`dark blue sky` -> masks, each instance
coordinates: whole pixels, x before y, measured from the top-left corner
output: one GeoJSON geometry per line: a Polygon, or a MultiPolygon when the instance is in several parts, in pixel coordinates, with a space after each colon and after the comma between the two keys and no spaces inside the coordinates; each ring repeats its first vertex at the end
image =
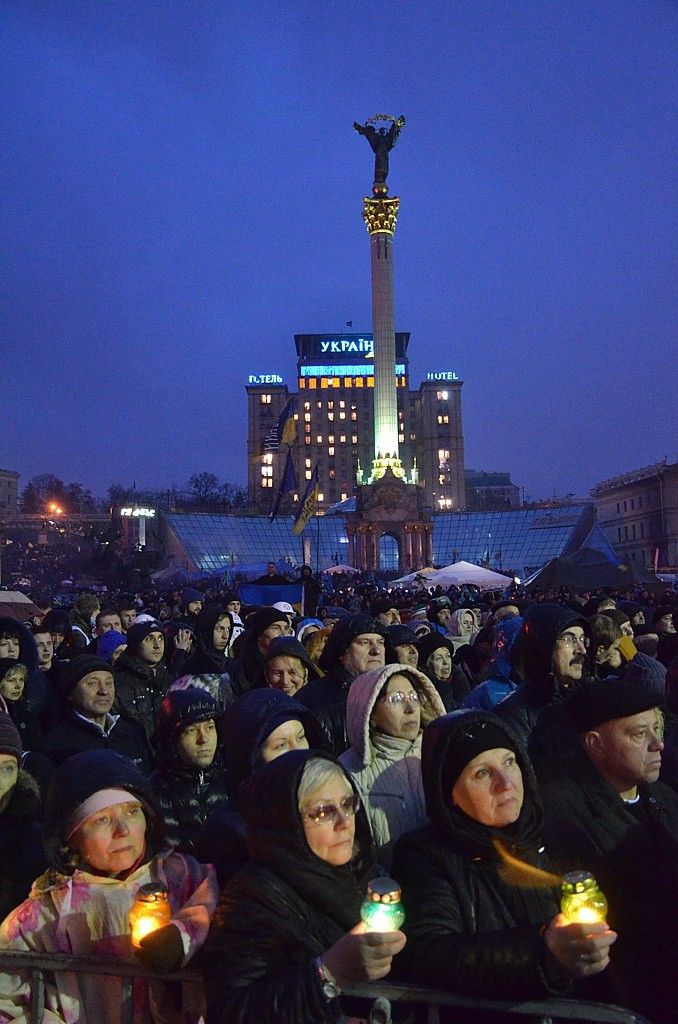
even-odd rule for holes
{"type": "Polygon", "coordinates": [[[533,498],[586,490],[601,479],[676,454],[676,90],[677,5],[659,0],[447,0],[443,2],[219,3],[166,0],[22,0],[1,5],[0,111],[5,139],[1,160],[2,258],[2,381],[0,465],[29,477],[48,470],[102,492],[113,481],[169,486],[205,468],[237,483],[246,481],[246,374],[276,372],[295,388],[294,333],[370,329],[369,240],[361,219],[361,199],[372,183],[372,154],[351,124],[381,111],[406,115],[407,124],[391,157],[390,190],[402,197],[396,241],[396,328],[411,331],[411,386],[430,370],[455,370],[463,380],[467,466],[508,469],[533,498]]]}

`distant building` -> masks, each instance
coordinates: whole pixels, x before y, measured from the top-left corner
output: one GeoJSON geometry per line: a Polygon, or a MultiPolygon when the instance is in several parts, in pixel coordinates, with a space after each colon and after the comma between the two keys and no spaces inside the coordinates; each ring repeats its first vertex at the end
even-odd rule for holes
{"type": "Polygon", "coordinates": [[[498,471],[487,472],[468,469],[465,472],[466,508],[470,511],[503,510],[519,508],[521,504],[520,488],[511,481],[510,472],[498,471]]]}
{"type": "MultiPolygon", "coordinates": [[[[291,391],[277,374],[250,375],[248,385],[248,494],[250,506],[260,512],[269,512],[285,469],[286,451],[266,454],[261,461],[251,461],[263,451],[264,440],[291,397],[296,396],[297,433],[292,452],[301,493],[317,463],[319,474],[319,508],[321,512],[352,495],[359,467],[369,475],[374,454],[374,371],[372,334],[300,335],[295,335],[297,358],[297,391],[291,391]]],[[[396,378],[400,457],[408,479],[415,465],[427,505],[434,511],[457,511],[465,506],[464,457],[461,404],[462,381],[451,371],[431,370],[417,390],[409,391],[408,332],[396,332],[396,378]]]]}
{"type": "Polygon", "coordinates": [[[596,504],[599,523],[608,538],[624,561],[638,564],[642,567],[664,569],[678,567],[678,463],[668,464],[664,461],[601,482],[592,489],[591,494],[596,504]]]}
{"type": "Polygon", "coordinates": [[[18,487],[19,473],[12,471],[0,469],[0,516],[14,515],[17,511],[18,487]]]}
{"type": "MultiPolygon", "coordinates": [[[[188,572],[204,571],[238,572],[250,567],[262,572],[268,559],[289,565],[290,571],[307,559],[314,569],[348,562],[349,539],[347,532],[348,513],[355,507],[355,498],[351,497],[332,513],[317,517],[300,538],[291,533],[292,517],[282,514],[270,523],[266,516],[158,512],[153,523],[154,547],[164,552],[164,565],[188,572]]],[[[538,569],[552,558],[577,551],[581,546],[597,547],[606,543],[596,523],[593,502],[580,502],[559,506],[502,511],[433,514],[433,565],[440,566],[462,559],[497,570],[512,571],[523,577],[538,569]]],[[[395,556],[390,562],[385,558],[380,568],[394,571],[398,566],[395,556]]]]}

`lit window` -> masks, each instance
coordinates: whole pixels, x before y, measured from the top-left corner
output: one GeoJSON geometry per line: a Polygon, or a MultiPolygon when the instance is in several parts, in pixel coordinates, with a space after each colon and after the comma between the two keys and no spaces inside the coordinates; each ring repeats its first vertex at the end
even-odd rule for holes
{"type": "Polygon", "coordinates": [[[327,402],[327,407],[330,411],[334,409],[334,401],[331,400],[327,402]]]}
{"type": "Polygon", "coordinates": [[[346,436],[345,434],[341,434],[339,439],[341,444],[346,443],[346,436]]]}
{"type": "Polygon", "coordinates": [[[316,438],[316,440],[318,444],[322,444],[323,440],[323,438],[321,434],[318,434],[316,438]]]}
{"type": "Polygon", "coordinates": [[[339,414],[340,421],[341,420],[345,420],[346,416],[346,413],[342,411],[339,414]]]}
{"type": "Polygon", "coordinates": [[[328,449],[328,455],[330,456],[334,456],[335,452],[335,450],[334,446],[329,446],[328,449]]]}
{"type": "Polygon", "coordinates": [[[404,434],[399,434],[399,443],[404,443],[404,434]]]}
{"type": "Polygon", "coordinates": [[[347,499],[347,492],[342,492],[341,495],[341,500],[343,501],[347,499]]]}
{"type": "Polygon", "coordinates": [[[306,411],[310,410],[310,403],[309,401],[305,401],[304,404],[304,410],[306,411]]]}
{"type": "Polygon", "coordinates": [[[311,413],[309,412],[305,412],[304,415],[304,420],[307,424],[311,422],[311,413]]]}
{"type": "Polygon", "coordinates": [[[357,444],[358,442],[358,438],[357,434],[353,434],[352,437],[352,444],[357,444]]]}
{"type": "Polygon", "coordinates": [[[310,468],[311,466],[311,460],[310,458],[306,458],[305,461],[305,466],[306,468],[310,468]]]}
{"type": "Polygon", "coordinates": [[[305,439],[305,443],[306,445],[310,445],[311,443],[311,438],[310,436],[306,436],[305,439]]]}
{"type": "Polygon", "coordinates": [[[446,474],[442,473],[438,476],[439,484],[444,485],[446,481],[446,474]]]}
{"type": "Polygon", "coordinates": [[[261,481],[261,487],[264,488],[272,488],[273,484],[273,483],[272,479],[268,478],[262,478],[261,481]]]}
{"type": "Polygon", "coordinates": [[[329,436],[328,434],[328,444],[334,444],[335,440],[335,438],[334,434],[330,434],[329,436]]]}
{"type": "Polygon", "coordinates": [[[363,378],[359,377],[360,378],[355,378],[354,382],[354,386],[357,388],[363,388],[364,384],[364,382],[363,378]]]}
{"type": "MultiPolygon", "coordinates": [[[[312,470],[308,469],[305,472],[305,479],[310,480],[312,476],[312,470]]],[[[307,463],[311,461],[307,460],[307,463]]]]}
{"type": "Polygon", "coordinates": [[[308,383],[309,389],[316,389],[317,385],[317,382],[315,378],[311,378],[308,383]]]}
{"type": "Polygon", "coordinates": [[[320,383],[321,389],[327,389],[330,385],[328,378],[324,377],[322,377],[320,383]]]}
{"type": "Polygon", "coordinates": [[[261,394],[260,397],[260,403],[263,405],[271,404],[271,400],[272,398],[271,394],[261,394]]]}
{"type": "Polygon", "coordinates": [[[334,420],[334,414],[333,412],[329,412],[327,415],[327,417],[328,421],[333,422],[334,420]]]}
{"type": "Polygon", "coordinates": [[[265,465],[272,465],[273,460],[273,456],[270,452],[262,455],[262,463],[265,465]]]}
{"type": "Polygon", "coordinates": [[[318,494],[318,500],[319,502],[323,502],[324,500],[324,493],[320,492],[318,494]]]}
{"type": "Polygon", "coordinates": [[[299,378],[298,381],[298,385],[300,389],[305,389],[306,387],[306,382],[304,378],[299,378]]]}
{"type": "Polygon", "coordinates": [[[344,388],[348,388],[352,387],[352,378],[348,377],[347,377],[345,378],[344,379],[344,388]]]}
{"type": "Polygon", "coordinates": [[[353,411],[351,414],[351,419],[353,422],[357,421],[357,412],[353,411]]]}
{"type": "Polygon", "coordinates": [[[374,388],[374,377],[372,376],[367,378],[367,387],[370,388],[374,388]]]}
{"type": "Polygon", "coordinates": [[[295,492],[293,499],[296,503],[299,499],[299,495],[296,493],[295,492]]]}
{"type": "Polygon", "coordinates": [[[311,432],[311,427],[310,423],[306,423],[304,428],[306,434],[310,434],[311,432]]]}
{"type": "Polygon", "coordinates": [[[273,470],[271,465],[262,465],[260,471],[262,477],[272,477],[273,470]]]}
{"type": "Polygon", "coordinates": [[[345,402],[344,400],[340,400],[339,405],[340,409],[346,408],[345,407],[345,402]]]}
{"type": "Polygon", "coordinates": [[[338,388],[341,386],[339,377],[335,377],[333,378],[332,379],[332,386],[336,388],[338,388]]]}

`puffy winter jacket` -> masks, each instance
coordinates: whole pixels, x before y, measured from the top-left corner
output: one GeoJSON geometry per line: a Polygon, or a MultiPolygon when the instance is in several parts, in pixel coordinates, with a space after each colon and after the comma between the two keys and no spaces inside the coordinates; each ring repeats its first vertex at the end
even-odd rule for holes
{"type": "Polygon", "coordinates": [[[559,912],[554,889],[519,888],[505,883],[498,873],[499,859],[492,840],[499,837],[518,858],[540,868],[548,868],[541,840],[541,808],[531,767],[514,734],[506,726],[507,748],[515,750],[523,778],[525,795],[520,816],[514,824],[498,830],[478,824],[452,804],[446,772],[446,757],[462,732],[477,722],[488,721],[502,725],[491,713],[463,710],[436,720],[423,732],[422,771],[427,809],[432,824],[403,836],[394,850],[393,874],[402,884],[406,913],[407,946],[399,959],[398,968],[408,979],[432,987],[445,987],[460,994],[495,999],[530,998],[568,990],[569,982],[549,959],[540,929],[559,912]]]}
{"type": "Polygon", "coordinates": [[[352,776],[358,788],[367,812],[380,861],[386,868],[390,867],[393,845],[402,834],[427,822],[420,761],[422,733],[403,739],[387,735],[370,727],[370,720],[377,697],[393,675],[405,674],[418,694],[427,721],[445,714],[445,708],[433,684],[423,672],[396,663],[362,674],[355,679],[349,691],[347,706],[347,732],[352,747],[338,758],[352,776]]]}
{"type": "Polygon", "coordinates": [[[125,650],[117,661],[114,672],[115,690],[116,694],[113,711],[141,725],[149,743],[154,732],[156,717],[161,701],[171,682],[170,674],[162,662],[154,668],[125,650]]]}

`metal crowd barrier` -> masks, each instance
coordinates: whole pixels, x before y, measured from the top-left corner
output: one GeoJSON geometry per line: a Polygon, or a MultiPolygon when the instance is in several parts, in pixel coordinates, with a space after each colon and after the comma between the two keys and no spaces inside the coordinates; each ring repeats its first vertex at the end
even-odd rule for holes
{"type": "MultiPolygon", "coordinates": [[[[372,1021],[389,1024],[391,1004],[425,1008],[427,1024],[439,1024],[441,1008],[457,1008],[475,1012],[489,1021],[496,1014],[513,1015],[536,1024],[556,1024],[560,1022],[592,1022],[596,1024],[651,1024],[645,1018],[629,1010],[608,1004],[560,998],[522,1001],[498,1001],[468,998],[415,986],[370,983],[344,989],[345,994],[373,1001],[372,1021]]],[[[140,965],[96,958],[86,958],[63,955],[32,954],[3,951],[0,955],[0,972],[16,973],[21,972],[30,975],[31,991],[30,1024],[43,1024],[45,1005],[45,974],[68,971],[74,973],[114,976],[122,978],[121,1024],[133,1024],[133,988],[135,979],[156,979],[188,985],[201,984],[201,977],[197,972],[186,970],[173,974],[160,976],[140,965]]],[[[271,1021],[260,1024],[275,1024],[271,1021]]]]}

